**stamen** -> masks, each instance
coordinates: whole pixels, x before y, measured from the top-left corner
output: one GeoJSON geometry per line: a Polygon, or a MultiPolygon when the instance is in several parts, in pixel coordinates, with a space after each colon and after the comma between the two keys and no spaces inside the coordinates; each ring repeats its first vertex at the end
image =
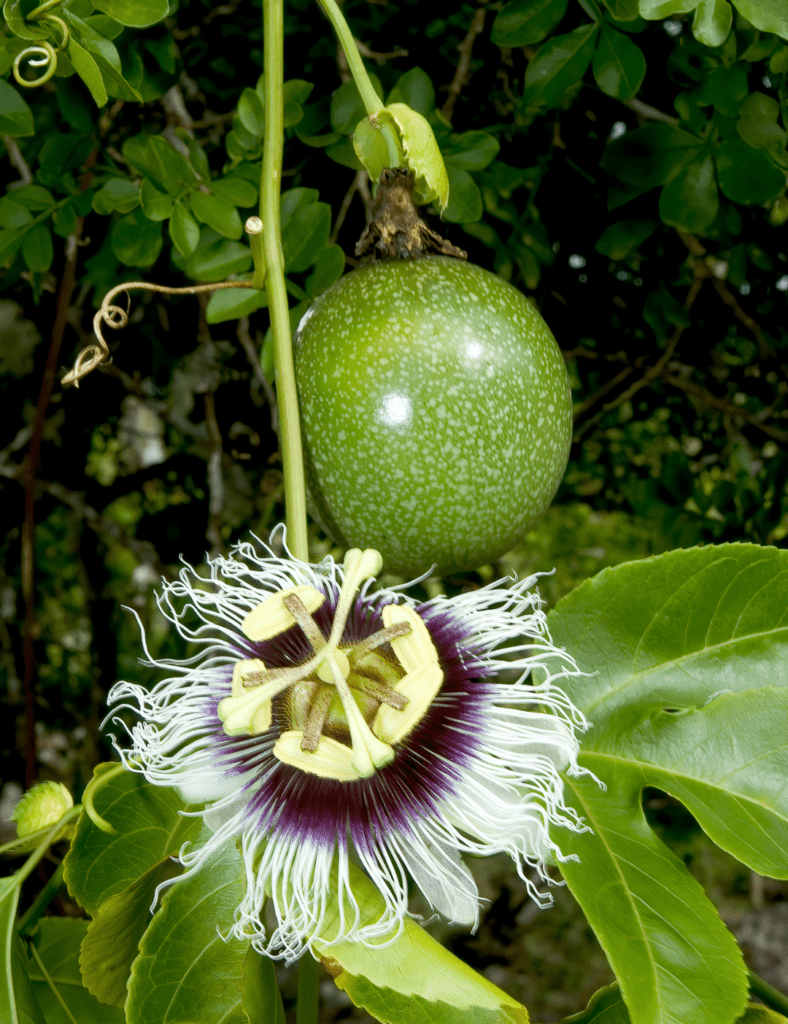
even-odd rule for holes
{"type": "Polygon", "coordinates": [[[269,688],[261,687],[255,690],[246,692],[240,695],[225,698],[218,703],[217,712],[223,724],[223,730],[228,736],[254,735],[267,730],[270,726],[272,718],[271,696],[276,695],[269,688]]]}
{"type": "Polygon", "coordinates": [[[319,690],[315,697],[309,711],[301,745],[301,750],[314,752],[318,746],[328,713],[329,707],[334,696],[334,691],[324,687],[319,690]]]}
{"type": "Polygon", "coordinates": [[[300,585],[295,587],[284,589],[273,594],[252,610],[242,622],[241,629],[250,640],[259,641],[272,638],[289,629],[296,624],[296,620],[283,601],[290,595],[296,595],[310,614],[315,611],[325,602],[325,595],[310,585],[300,585]]]}
{"type": "Polygon", "coordinates": [[[348,651],[351,666],[355,666],[369,653],[385,643],[390,643],[393,638],[407,635],[411,629],[410,624],[403,621],[380,630],[363,640],[348,651]]]}
{"type": "Polygon", "coordinates": [[[380,680],[364,676],[357,672],[348,680],[352,688],[378,701],[398,710],[403,710],[409,702],[406,697],[380,680]]]}
{"type": "Polygon", "coordinates": [[[245,692],[244,686],[248,685],[246,681],[252,673],[253,677],[261,676],[261,682],[267,673],[265,664],[259,659],[246,659],[236,662],[233,669],[232,688],[232,696],[236,697],[245,692]]]}
{"type": "Polygon", "coordinates": [[[418,668],[404,676],[397,687],[397,691],[408,698],[408,707],[403,711],[397,711],[385,706],[380,707],[373,721],[373,730],[381,739],[390,744],[399,743],[407,736],[424,716],[441,687],[443,680],[443,673],[439,666],[431,662],[424,662],[418,668]]]}
{"type": "Polygon", "coordinates": [[[300,627],[316,653],[326,647],[326,640],[309,611],[299,597],[295,594],[290,594],[284,598],[283,603],[300,627]]]}
{"type": "Polygon", "coordinates": [[[389,604],[382,609],[383,623],[388,626],[404,622],[412,628],[407,635],[393,639],[391,645],[396,656],[407,673],[414,671],[426,662],[435,664],[439,663],[438,654],[428,630],[420,616],[407,606],[389,604]]]}
{"type": "Polygon", "coordinates": [[[348,747],[329,737],[322,736],[314,751],[304,751],[302,747],[304,735],[301,731],[289,731],[282,734],[273,746],[273,754],[282,762],[312,774],[344,782],[357,781],[362,776],[353,764],[352,757],[353,752],[348,747]]]}
{"type": "Polygon", "coordinates": [[[332,671],[333,678],[347,719],[352,745],[352,764],[361,777],[368,777],[374,774],[376,768],[382,767],[394,759],[394,752],[390,745],[384,742],[374,735],[364,718],[333,655],[329,654],[326,660],[332,671]]]}

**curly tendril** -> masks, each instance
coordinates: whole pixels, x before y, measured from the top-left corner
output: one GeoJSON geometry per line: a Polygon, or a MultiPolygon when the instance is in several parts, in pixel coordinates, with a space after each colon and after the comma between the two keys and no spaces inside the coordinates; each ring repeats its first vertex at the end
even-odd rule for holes
{"type": "Polygon", "coordinates": [[[116,330],[127,326],[130,310],[130,299],[128,292],[132,289],[139,289],[171,295],[186,294],[195,294],[231,288],[256,288],[254,281],[230,281],[177,288],[173,288],[142,281],[125,282],[110,290],[105,297],[100,308],[94,316],[93,327],[98,342],[87,346],[79,352],[72,370],[63,377],[61,383],[79,387],[79,381],[99,365],[111,361],[110,351],[102,333],[102,323],[116,330]],[[121,292],[127,293],[127,310],[114,304],[112,300],[121,292]]]}
{"type": "Polygon", "coordinates": [[[57,65],[57,54],[65,49],[68,43],[70,36],[69,28],[62,19],[54,15],[42,14],[39,20],[51,23],[62,32],[61,42],[56,47],[47,40],[42,40],[27,47],[16,56],[13,63],[13,74],[17,83],[27,88],[34,88],[42,85],[54,75],[57,65]],[[24,61],[27,61],[27,67],[32,68],[44,67],[46,69],[39,76],[33,79],[27,79],[22,75],[21,68],[24,61]]]}

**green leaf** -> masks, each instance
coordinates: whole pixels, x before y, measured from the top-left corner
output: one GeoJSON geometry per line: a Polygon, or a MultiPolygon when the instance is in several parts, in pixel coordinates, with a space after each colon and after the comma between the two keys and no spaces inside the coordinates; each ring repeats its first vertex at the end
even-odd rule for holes
{"type": "MultiPolygon", "coordinates": [[[[79,964],[80,945],[88,928],[88,921],[64,917],[45,917],[39,921],[40,941],[37,936],[37,952],[47,972],[75,1019],[81,1024],[125,1024],[123,1011],[113,1006],[103,1005],[83,987],[79,964]]],[[[47,1024],[72,1024],[59,1003],[36,963],[31,960],[29,970],[34,995],[40,1006],[47,1024]]]]}
{"type": "Polygon", "coordinates": [[[219,196],[196,190],[190,194],[191,211],[198,220],[208,225],[221,235],[237,241],[243,235],[243,224],[235,206],[219,196]]]}
{"type": "Polygon", "coordinates": [[[643,243],[654,233],[658,226],[657,222],[644,219],[629,219],[612,224],[601,235],[595,246],[596,251],[614,260],[622,260],[638,250],[643,243]]]}
{"type": "Polygon", "coordinates": [[[725,690],[740,692],[766,685],[788,687],[788,551],[751,544],[726,544],[675,551],[602,571],[559,602],[547,618],[555,644],[569,648],[582,670],[596,674],[565,686],[573,702],[595,723],[628,706],[636,706],[645,713],[650,709],[703,707],[713,695],[725,690]]]}
{"type": "Polygon", "coordinates": [[[248,945],[233,939],[226,942],[220,937],[232,927],[234,911],[242,899],[246,883],[243,863],[234,843],[226,843],[194,874],[178,881],[165,893],[161,905],[142,941],[140,955],[134,963],[126,1011],[128,1024],[164,1024],[168,1022],[187,1022],[191,1024],[249,1024],[241,1005],[241,982],[248,945]]]}
{"type": "Polygon", "coordinates": [[[149,220],[158,222],[168,219],[173,211],[174,199],[170,194],[159,191],[148,178],[144,178],[140,191],[140,203],[144,214],[149,220]]]}
{"type": "Polygon", "coordinates": [[[566,90],[581,80],[591,61],[596,36],[601,23],[595,22],[590,24],[582,25],[569,33],[553,37],[541,46],[536,56],[529,61],[525,76],[524,103],[529,106],[553,106],[566,90]]]}
{"type": "Polygon", "coordinates": [[[428,116],[435,106],[435,90],[429,75],[419,67],[413,67],[401,76],[389,94],[387,100],[387,105],[394,103],[402,103],[424,116],[428,116]]]}
{"type": "Polygon", "coordinates": [[[33,135],[35,131],[32,111],[20,93],[4,79],[0,79],[0,134],[4,134],[14,137],[21,137],[33,135]]]}
{"type": "Polygon", "coordinates": [[[231,320],[236,320],[268,305],[268,298],[265,291],[252,289],[229,289],[215,292],[210,297],[206,311],[206,319],[209,324],[219,323],[231,320]]]}
{"type": "MultiPolygon", "coordinates": [[[[175,790],[149,784],[140,775],[124,771],[107,780],[95,795],[95,809],[116,830],[116,834],[108,834],[97,827],[84,812],[79,819],[72,845],[64,860],[64,876],[69,892],[90,914],[95,915],[102,904],[116,894],[121,893],[164,858],[177,853],[192,822],[178,813],[186,807],[175,790]]],[[[94,774],[101,774],[100,765],[94,774]]]]}
{"type": "Polygon", "coordinates": [[[314,270],[306,280],[306,290],[310,298],[314,298],[321,294],[343,274],[345,267],[345,255],[341,247],[336,244],[329,244],[321,251],[314,265],[314,270]]]}
{"type": "Polygon", "coordinates": [[[185,157],[160,135],[140,135],[129,137],[123,144],[122,152],[126,161],[154,183],[156,187],[177,197],[183,192],[194,187],[198,182],[197,175],[185,157]]]}
{"type": "Polygon", "coordinates": [[[663,189],[660,197],[659,210],[663,222],[691,233],[701,232],[710,225],[717,213],[719,206],[719,198],[715,175],[714,158],[708,154],[689,162],[663,189]]]}
{"type": "Polygon", "coordinates": [[[43,273],[49,270],[53,260],[54,252],[51,232],[49,226],[43,222],[33,226],[25,235],[22,245],[22,255],[29,270],[38,273],[43,273]]]}
{"type": "Polygon", "coordinates": [[[248,1018],[249,1024],[285,1024],[285,1013],[273,963],[270,958],[258,954],[250,947],[244,960],[242,987],[242,1007],[248,1018]]]}
{"type": "Polygon", "coordinates": [[[642,50],[629,37],[603,23],[600,32],[598,45],[594,53],[592,65],[595,80],[600,89],[608,95],[618,99],[631,99],[639,90],[646,74],[646,62],[642,50]]]}
{"type": "Polygon", "coordinates": [[[77,215],[72,203],[69,203],[54,212],[52,219],[52,228],[54,233],[61,237],[66,238],[76,231],[77,223],[77,215]]]}
{"type": "Polygon", "coordinates": [[[198,244],[200,236],[199,226],[186,208],[182,201],[176,201],[169,222],[169,230],[171,239],[183,257],[188,258],[193,254],[198,244]]]}
{"type": "Polygon", "coordinates": [[[629,184],[636,186],[642,191],[646,191],[671,180],[691,158],[696,155],[702,143],[696,137],[672,125],[660,123],[648,125],[628,132],[608,145],[605,151],[602,164],[612,174],[629,184]]]}
{"type": "Polygon", "coordinates": [[[763,32],[772,32],[784,39],[788,39],[788,2],[784,0],[734,0],[734,5],[741,15],[749,21],[757,29],[763,32]]]}
{"type": "Polygon", "coordinates": [[[265,113],[264,106],[259,94],[253,89],[246,87],[242,92],[238,102],[238,116],[243,126],[254,138],[261,139],[264,135],[264,127],[265,113]]]}
{"type": "MultiPolygon", "coordinates": [[[[591,998],[585,1010],[578,1014],[564,1019],[560,1024],[631,1024],[631,1019],[621,995],[618,983],[615,983],[597,991],[591,998]]],[[[750,1004],[742,1017],[738,1018],[736,1024],[783,1024],[787,1019],[764,1006],[750,1004]]]]}
{"type": "Polygon", "coordinates": [[[414,202],[424,204],[436,201],[441,211],[445,210],[448,199],[449,186],[447,174],[441,153],[429,122],[420,114],[401,103],[392,103],[375,116],[383,123],[391,123],[396,128],[404,156],[405,165],[415,173],[415,183],[413,192],[414,202]]]}
{"type": "Polygon", "coordinates": [[[67,50],[69,58],[77,73],[87,86],[97,106],[102,107],[107,103],[107,92],[101,72],[93,56],[77,42],[72,35],[69,40],[67,50]]]}
{"type": "Polygon", "coordinates": [[[675,14],[687,13],[695,9],[700,0],[639,0],[639,15],[646,19],[653,20],[667,18],[675,14]]]}
{"type": "MultiPolygon", "coordinates": [[[[382,1024],[422,1024],[449,1021],[453,1024],[528,1024],[529,1017],[526,1009],[444,948],[413,920],[406,917],[401,937],[376,951],[357,942],[345,941],[334,944],[314,943],[315,949],[339,988],[344,991],[357,1006],[361,1006],[382,1024]]],[[[350,866],[353,893],[358,899],[364,921],[375,921],[383,912],[383,901],[374,884],[357,868],[350,866]]],[[[337,930],[329,924],[324,933],[330,938],[337,930]]]]}
{"type": "Polygon", "coordinates": [[[592,733],[584,743],[584,765],[608,773],[615,757],[616,771],[630,770],[638,788],[645,784],[666,791],[683,803],[714,842],[758,873],[783,879],[788,877],[788,795],[784,784],[788,773],[788,752],[784,735],[775,730],[775,722],[788,722],[788,688],[764,687],[743,692],[722,694],[703,707],[677,712],[662,711],[643,721],[634,720],[630,728],[623,728],[627,716],[617,716],[619,727],[614,739],[603,730],[592,733]]]}
{"type": "Polygon", "coordinates": [[[786,144],[788,133],[777,124],[780,110],[777,100],[763,93],[755,91],[746,97],[739,110],[740,116],[736,126],[739,136],[751,147],[765,150],[774,158],[778,160],[785,157],[786,144]]]}
{"type": "Polygon", "coordinates": [[[168,6],[167,0],[92,0],[92,5],[97,9],[123,25],[138,28],[144,28],[163,20],[167,16],[168,6]]]}
{"type": "MultiPolygon", "coordinates": [[[[340,141],[327,146],[326,153],[333,161],[341,165],[349,168],[355,171],[364,170],[365,166],[358,158],[354,144],[356,135],[368,122],[365,121],[360,123],[354,134],[354,141],[344,138],[340,141]]],[[[381,167],[386,166],[385,157],[385,152],[383,158],[380,163],[381,167]]]]}
{"type": "MultiPolygon", "coordinates": [[[[352,134],[358,123],[366,117],[366,111],[355,83],[351,81],[342,84],[334,93],[331,100],[330,117],[333,131],[347,135],[352,134]]],[[[370,74],[370,81],[376,93],[382,100],[383,90],[379,80],[374,74],[370,74]]]]}
{"type": "Polygon", "coordinates": [[[733,12],[728,0],[700,0],[695,12],[692,27],[693,35],[703,44],[710,47],[721,46],[729,34],[733,20],[733,12]]]}
{"type": "Polygon", "coordinates": [[[4,228],[17,229],[27,226],[32,222],[32,217],[30,212],[27,207],[5,196],[0,199],[0,227],[4,228]]]}
{"type": "Polygon", "coordinates": [[[193,254],[183,265],[187,275],[198,281],[212,282],[224,280],[231,275],[249,271],[253,262],[250,248],[240,242],[221,237],[210,228],[203,228],[200,234],[200,241],[193,254]]]}
{"type": "Polygon", "coordinates": [[[148,267],[153,265],[158,257],[163,243],[161,224],[150,220],[138,209],[121,218],[113,225],[111,233],[111,244],[113,253],[120,262],[128,266],[148,267]]]}
{"type": "Polygon", "coordinates": [[[331,222],[331,208],[327,203],[317,202],[296,209],[292,215],[282,226],[282,244],[285,260],[285,271],[289,273],[307,270],[316,260],[328,242],[331,222]]]}
{"type": "Polygon", "coordinates": [[[491,41],[500,47],[522,47],[540,42],[547,37],[564,17],[568,4],[568,0],[512,0],[497,14],[492,28],[491,41]]]}
{"type": "Polygon", "coordinates": [[[450,189],[449,194],[449,202],[444,213],[444,219],[449,222],[456,223],[476,222],[481,219],[483,212],[482,197],[479,189],[473,178],[468,172],[448,163],[447,168],[450,189]]]}
{"type": "Polygon", "coordinates": [[[139,205],[140,199],[140,187],[132,182],[124,179],[115,178],[108,180],[92,197],[92,208],[97,214],[106,215],[116,211],[122,214],[129,213],[139,205]]]}
{"type": "Polygon", "coordinates": [[[210,182],[210,189],[214,194],[236,206],[245,207],[253,206],[257,202],[258,191],[255,185],[246,179],[238,176],[229,176],[210,182]]]}
{"type": "Polygon", "coordinates": [[[746,65],[738,64],[731,67],[722,66],[715,69],[703,80],[700,86],[699,102],[706,104],[711,102],[715,109],[727,117],[735,117],[739,112],[742,101],[748,96],[748,77],[746,65]]]}
{"type": "Polygon", "coordinates": [[[754,149],[740,140],[733,140],[719,145],[716,151],[717,170],[721,189],[726,196],[735,202],[749,205],[763,203],[780,194],[785,187],[785,172],[775,164],[764,150],[754,149]]]}
{"type": "Polygon", "coordinates": [[[150,923],[150,909],[158,885],[179,872],[169,856],[151,868],[122,892],[111,897],[103,903],[90,923],[80,950],[79,962],[85,988],[101,1002],[122,1008],[127,999],[127,985],[133,963],[137,956],[140,942],[150,923]]]}
{"type": "Polygon", "coordinates": [[[0,266],[8,264],[23,242],[25,230],[0,229],[0,266]]]}
{"type": "Polygon", "coordinates": [[[4,1024],[46,1024],[33,994],[28,974],[25,953],[16,930],[16,914],[22,880],[16,874],[0,880],[0,970],[2,974],[0,981],[0,1021],[4,1024]]]}
{"type": "Polygon", "coordinates": [[[488,166],[498,154],[500,147],[498,140],[488,133],[481,131],[471,131],[456,135],[452,135],[448,143],[443,148],[444,162],[462,170],[481,170],[488,166]]]}
{"type": "Polygon", "coordinates": [[[723,925],[716,910],[683,864],[655,835],[645,819],[639,794],[644,781],[627,766],[606,763],[600,773],[597,758],[587,759],[608,792],[587,778],[565,779],[565,799],[580,814],[591,831],[580,834],[559,829],[550,830],[565,855],[574,855],[580,860],[561,863],[561,871],[596,934],[620,982],[633,1024],[730,1024],[744,1008],[747,994],[746,970],[736,942],[723,925]]]}
{"type": "Polygon", "coordinates": [[[55,200],[50,191],[36,184],[30,184],[17,188],[13,188],[13,201],[32,211],[37,212],[42,211],[55,204],[55,200]]]}

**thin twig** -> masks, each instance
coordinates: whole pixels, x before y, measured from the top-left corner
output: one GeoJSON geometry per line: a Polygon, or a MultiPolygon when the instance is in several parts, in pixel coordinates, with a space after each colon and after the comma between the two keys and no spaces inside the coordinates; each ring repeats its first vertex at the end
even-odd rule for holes
{"type": "Polygon", "coordinates": [[[679,118],[664,113],[658,109],[636,98],[621,101],[641,118],[654,120],[675,125],[679,124],[679,118]]]}
{"type": "Polygon", "coordinates": [[[249,332],[249,320],[248,316],[239,319],[237,329],[237,337],[246,355],[252,369],[255,378],[265,394],[271,414],[271,426],[274,433],[278,431],[277,403],[274,389],[263,373],[260,361],[260,355],[249,332]]]}
{"type": "Polygon", "coordinates": [[[448,88],[448,96],[442,108],[442,113],[448,120],[452,119],[455,104],[470,77],[469,70],[473,45],[476,38],[483,30],[486,11],[480,6],[476,11],[472,20],[471,25],[463,41],[457,48],[460,55],[454,77],[448,88]]]}
{"type": "Polygon", "coordinates": [[[222,515],[226,496],[222,468],[222,458],[223,454],[222,439],[216,416],[214,391],[207,391],[204,396],[206,421],[211,447],[207,462],[207,478],[209,494],[209,514],[206,538],[210,543],[212,556],[225,552],[221,534],[222,515]]]}
{"type": "Polygon", "coordinates": [[[680,377],[665,373],[662,378],[665,382],[706,404],[728,415],[739,418],[745,422],[758,429],[773,439],[783,444],[788,443],[788,431],[773,427],[762,421],[754,414],[723,399],[718,398],[707,390],[680,377]]]}
{"type": "Polygon", "coordinates": [[[607,382],[600,388],[576,407],[574,413],[574,421],[576,422],[584,417],[586,413],[612,390],[626,379],[635,369],[635,365],[631,365],[625,367],[613,378],[607,382]]]}
{"type": "Polygon", "coordinates": [[[19,148],[14,138],[6,135],[2,135],[2,141],[6,148],[8,157],[11,163],[19,173],[21,181],[25,185],[30,184],[33,180],[33,175],[19,148]]]}
{"type": "Polygon", "coordinates": [[[43,429],[54,385],[60,352],[75,284],[78,247],[76,243],[81,233],[83,220],[78,218],[75,233],[68,238],[66,244],[66,260],[57,296],[56,309],[49,350],[38,397],[29,450],[23,469],[25,496],[25,511],[21,537],[21,577],[24,606],[23,647],[25,708],[25,742],[26,788],[30,787],[35,781],[37,770],[37,752],[35,728],[35,691],[36,667],[34,639],[36,630],[35,589],[35,521],[36,479],[40,460],[43,429]]]}
{"type": "Polygon", "coordinates": [[[409,51],[402,48],[398,48],[388,53],[381,53],[373,51],[358,39],[353,39],[360,54],[365,58],[373,60],[378,64],[382,64],[389,60],[409,56],[409,51]]]}

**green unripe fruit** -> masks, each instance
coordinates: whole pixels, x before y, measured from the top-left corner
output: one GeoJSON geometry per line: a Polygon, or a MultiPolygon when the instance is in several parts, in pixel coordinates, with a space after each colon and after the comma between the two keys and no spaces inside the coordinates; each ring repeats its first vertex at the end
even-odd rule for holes
{"type": "Polygon", "coordinates": [[[472,568],[496,558],[512,547],[546,510],[563,476],[571,440],[572,406],[565,366],[558,346],[544,320],[522,294],[494,274],[455,258],[431,256],[420,259],[373,262],[349,273],[318,298],[300,322],[294,341],[296,375],[301,406],[308,484],[315,517],[339,544],[380,550],[386,570],[414,577],[436,565],[440,573],[472,568]]]}

